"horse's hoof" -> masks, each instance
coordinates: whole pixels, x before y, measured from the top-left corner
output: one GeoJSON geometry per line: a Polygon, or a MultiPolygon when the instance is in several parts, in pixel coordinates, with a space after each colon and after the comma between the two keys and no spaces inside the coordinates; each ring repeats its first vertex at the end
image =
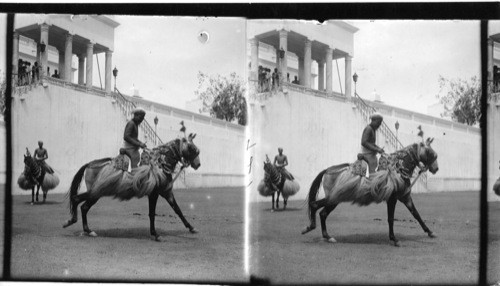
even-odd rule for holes
{"type": "Polygon", "coordinates": [[[327,242],[332,243],[336,243],[337,241],[332,237],[328,238],[325,238],[327,242]]]}
{"type": "Polygon", "coordinates": [[[315,230],[315,227],[309,226],[307,226],[301,233],[301,234],[305,234],[313,230],[314,228],[315,230]]]}
{"type": "Polygon", "coordinates": [[[32,203],[31,201],[30,205],[34,205],[33,201],[32,203]]]}
{"type": "Polygon", "coordinates": [[[436,238],[437,236],[438,235],[434,235],[436,234],[432,232],[428,232],[428,236],[432,238],[436,238]]]}
{"type": "Polygon", "coordinates": [[[63,224],[63,228],[65,228],[75,223],[77,221],[74,221],[70,219],[70,220],[67,221],[67,222],[63,224]]]}
{"type": "Polygon", "coordinates": [[[197,231],[195,228],[191,228],[189,229],[190,233],[198,233],[198,229],[197,231]]]}
{"type": "Polygon", "coordinates": [[[87,232],[88,236],[93,237],[97,237],[97,235],[94,231],[90,231],[92,232],[88,233],[87,232]]]}
{"type": "Polygon", "coordinates": [[[158,235],[151,235],[151,239],[155,241],[160,242],[162,241],[160,236],[158,235]]]}
{"type": "Polygon", "coordinates": [[[399,247],[401,247],[401,243],[398,241],[393,241],[394,245],[394,246],[399,247]]]}

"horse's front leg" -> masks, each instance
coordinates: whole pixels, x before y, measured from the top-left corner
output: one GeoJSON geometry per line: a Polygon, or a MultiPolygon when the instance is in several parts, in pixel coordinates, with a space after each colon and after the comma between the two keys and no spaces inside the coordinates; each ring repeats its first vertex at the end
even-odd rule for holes
{"type": "Polygon", "coordinates": [[[276,207],[277,211],[279,208],[279,199],[281,192],[279,189],[277,192],[276,207]]]}
{"type": "Polygon", "coordinates": [[[437,236],[429,229],[421,218],[412,200],[411,195],[409,195],[405,197],[400,199],[401,202],[405,204],[405,205],[413,216],[419,223],[423,230],[427,233],[429,237],[434,238],[437,236]]]}
{"type": "Polygon", "coordinates": [[[272,205],[271,212],[273,212],[275,208],[274,206],[275,198],[275,192],[273,192],[272,195],[272,205]]]}
{"type": "Polygon", "coordinates": [[[36,202],[40,201],[39,200],[38,197],[39,195],[40,185],[37,185],[36,198],[36,202]]]}
{"type": "Polygon", "coordinates": [[[188,228],[191,233],[197,233],[198,231],[192,226],[189,223],[184,216],[175,199],[173,195],[172,188],[170,188],[165,191],[160,193],[161,196],[164,197],[182,221],[186,228],[188,228]]]}
{"type": "Polygon", "coordinates": [[[32,196],[31,205],[35,204],[34,203],[35,195],[35,186],[33,186],[32,189],[32,196]]]}
{"type": "Polygon", "coordinates": [[[155,223],[156,209],[157,201],[159,194],[157,191],[153,191],[148,197],[149,203],[149,208],[150,228],[150,234],[152,238],[156,241],[160,241],[160,237],[157,233],[155,229],[155,223]]]}
{"type": "Polygon", "coordinates": [[[399,241],[397,239],[394,234],[393,228],[394,220],[394,216],[397,199],[394,195],[392,196],[391,196],[387,202],[388,219],[389,231],[389,239],[394,242],[394,245],[399,247],[400,245],[399,241]]]}

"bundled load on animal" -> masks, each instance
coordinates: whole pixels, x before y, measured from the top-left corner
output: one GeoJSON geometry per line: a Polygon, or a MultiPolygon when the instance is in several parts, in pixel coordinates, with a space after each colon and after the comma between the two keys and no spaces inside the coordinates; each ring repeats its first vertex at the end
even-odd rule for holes
{"type": "Polygon", "coordinates": [[[284,207],[286,208],[288,198],[296,194],[300,189],[300,185],[297,183],[292,174],[287,171],[284,167],[280,168],[273,165],[266,154],[266,160],[264,163],[264,169],[265,173],[264,178],[259,183],[257,189],[260,195],[265,197],[272,196],[273,205],[272,209],[274,209],[274,195],[277,191],[277,201],[276,205],[278,208],[279,195],[281,194],[284,200],[284,207]]]}
{"type": "Polygon", "coordinates": [[[24,155],[24,159],[25,167],[23,173],[21,173],[17,181],[19,187],[23,190],[32,190],[32,204],[34,201],[34,190],[37,186],[36,199],[38,202],[38,193],[41,187],[43,194],[43,198],[45,202],[48,191],[54,189],[59,185],[60,181],[58,177],[55,173],[53,169],[43,160],[37,160],[31,156],[31,154],[26,147],[26,155],[24,155]]]}

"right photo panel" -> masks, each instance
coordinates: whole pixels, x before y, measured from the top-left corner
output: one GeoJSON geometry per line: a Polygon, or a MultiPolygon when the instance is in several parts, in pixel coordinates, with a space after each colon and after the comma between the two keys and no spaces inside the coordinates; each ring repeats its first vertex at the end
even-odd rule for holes
{"type": "Polygon", "coordinates": [[[487,280],[489,284],[500,283],[500,21],[490,21],[488,24],[488,39],[487,43],[488,63],[488,77],[487,120],[487,132],[488,160],[487,164],[488,172],[488,185],[487,189],[488,209],[488,228],[489,230],[487,270],[487,280]]]}
{"type": "MultiPolygon", "coordinates": [[[[246,264],[252,277],[275,284],[316,283],[365,283],[374,284],[405,283],[425,284],[456,283],[477,284],[479,275],[481,160],[481,82],[480,21],[337,21],[263,20],[247,21],[247,65],[249,78],[247,148],[249,160],[248,199],[248,253],[246,264]]],[[[500,41],[500,24],[492,35],[491,72],[492,87],[488,115],[491,138],[499,138],[499,97],[495,95],[500,56],[495,57],[500,41]]],[[[497,255],[499,251],[498,197],[490,191],[490,242],[489,282],[499,281],[497,255]]],[[[490,179],[499,177],[499,140],[491,139],[490,179]]]]}

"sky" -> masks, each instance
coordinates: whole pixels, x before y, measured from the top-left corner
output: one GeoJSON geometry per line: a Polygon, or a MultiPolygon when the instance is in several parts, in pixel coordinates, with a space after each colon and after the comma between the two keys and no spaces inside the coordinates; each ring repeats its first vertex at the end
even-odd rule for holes
{"type": "MultiPolygon", "coordinates": [[[[143,16],[119,16],[114,17],[120,24],[115,30],[115,49],[113,53],[113,67],[118,68],[117,87],[123,94],[134,95],[134,87],[143,98],[179,108],[186,108],[186,102],[195,99],[195,91],[199,88],[197,75],[199,71],[213,75],[219,74],[226,76],[235,71],[241,78],[245,78],[247,57],[246,44],[246,22],[244,18],[161,17],[143,16]],[[203,30],[209,34],[209,40],[205,44],[199,41],[198,36],[203,30]]],[[[480,76],[480,21],[382,21],[364,21],[345,21],[359,29],[354,35],[354,53],[352,61],[352,73],[356,72],[358,76],[356,87],[357,93],[363,98],[374,99],[374,93],[378,94],[383,102],[390,105],[426,114],[428,106],[438,102],[436,95],[440,93],[438,79],[440,75],[449,79],[469,79],[473,76],[480,76]]],[[[344,88],[343,61],[338,61],[342,86],[344,88]]],[[[340,90],[338,76],[334,67],[334,90],[340,90]]],[[[4,66],[4,50],[5,46],[0,49],[0,67],[4,66]]],[[[5,16],[1,15],[0,26],[5,26],[5,16]]],[[[5,38],[5,29],[0,27],[0,37],[5,38]]],[[[99,85],[99,77],[94,75],[94,85],[99,85]]],[[[104,53],[98,57],[102,66],[104,62],[104,53]]]]}

